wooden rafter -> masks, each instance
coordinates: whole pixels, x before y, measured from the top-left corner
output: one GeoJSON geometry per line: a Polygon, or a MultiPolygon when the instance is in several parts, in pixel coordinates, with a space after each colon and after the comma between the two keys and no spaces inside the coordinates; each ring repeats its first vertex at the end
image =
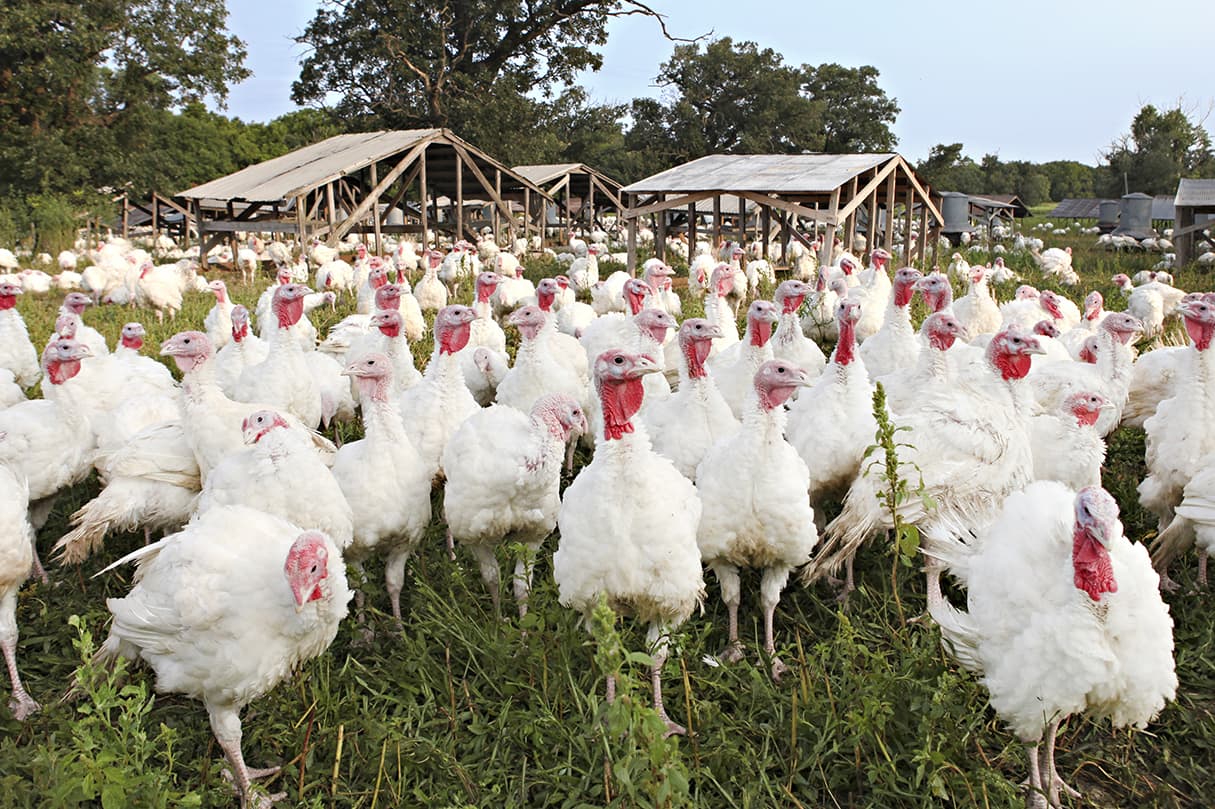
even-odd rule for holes
{"type": "Polygon", "coordinates": [[[340,240],[375,204],[386,189],[399,177],[423,154],[433,138],[427,138],[418,143],[407,152],[404,158],[395,165],[364,198],[350,215],[330,232],[328,241],[331,246],[336,246],[340,240]]]}

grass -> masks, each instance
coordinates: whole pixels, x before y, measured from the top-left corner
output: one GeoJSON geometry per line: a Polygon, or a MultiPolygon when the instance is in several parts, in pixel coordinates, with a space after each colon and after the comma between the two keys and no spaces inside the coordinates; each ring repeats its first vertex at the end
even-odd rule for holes
{"type": "MultiPolygon", "coordinates": [[[[712,575],[704,613],[685,624],[666,671],[664,694],[673,717],[694,732],[685,739],[662,740],[655,732],[648,691],[642,633],[628,623],[597,622],[593,635],[559,604],[549,565],[555,536],[538,559],[531,612],[525,622],[496,620],[471,557],[448,562],[438,519],[421,553],[410,563],[404,597],[405,629],[393,629],[379,569],[369,569],[368,601],[378,639],[365,646],[349,621],[329,651],[244,712],[244,751],[251,766],[284,765],[269,789],[289,793],[286,805],[312,807],[733,807],[1011,807],[1023,805],[1024,753],[987,706],[985,690],[941,651],[937,629],[925,618],[923,577],[900,565],[894,582],[907,622],[900,619],[892,589],[890,548],[875,542],[857,561],[858,590],[843,610],[826,590],[789,586],[778,612],[778,653],[793,669],[777,687],[759,659],[763,622],[756,603],[758,576],[745,576],[740,630],[751,658],[734,666],[714,667],[701,660],[725,646],[725,614],[712,575]],[[621,670],[621,699],[610,710],[601,699],[604,672],[621,670]]],[[[106,597],[121,596],[129,588],[129,568],[92,580],[92,573],[142,542],[142,536],[118,536],[80,569],[52,569],[50,586],[31,581],[21,592],[19,664],[28,689],[45,709],[22,725],[0,708],[0,806],[234,806],[201,704],[176,695],[152,695],[151,673],[135,669],[124,682],[82,663],[107,627],[106,597]],[[85,696],[74,702],[58,701],[80,669],[85,696]]],[[[1215,620],[1202,597],[1190,593],[1193,571],[1175,566],[1182,589],[1169,597],[1175,617],[1179,695],[1147,732],[1127,732],[1072,718],[1061,731],[1059,761],[1064,777],[1086,796],[1070,805],[1089,807],[1195,807],[1208,805],[1215,757],[1215,620]]],[[[1125,428],[1112,435],[1104,477],[1133,540],[1149,536],[1153,522],[1136,504],[1135,486],[1143,475],[1143,433],[1125,428]]],[[[138,315],[149,328],[149,353],[176,330],[200,324],[211,300],[192,293],[176,324],[157,325],[148,314],[107,306],[84,317],[112,340],[123,322],[138,315]]],[[[1155,257],[1110,255],[1083,249],[1096,239],[1078,235],[1075,262],[1088,288],[1100,288],[1114,309],[1120,299],[1108,277],[1150,266],[1155,257]]],[[[92,480],[62,494],[38,540],[44,553],[64,531],[69,515],[98,489],[92,480]]],[[[18,304],[39,344],[50,333],[56,301],[26,297],[18,304]]],[[[1207,277],[1179,272],[1176,283],[1190,290],[1210,287],[1207,277]]],[[[233,283],[233,298],[252,307],[257,292],[233,283]]],[[[313,313],[321,333],[345,311],[313,313]]],[[[1029,281],[1039,279],[1020,258],[1009,261],[1029,281]]],[[[431,347],[414,347],[421,364],[431,347]]]]}

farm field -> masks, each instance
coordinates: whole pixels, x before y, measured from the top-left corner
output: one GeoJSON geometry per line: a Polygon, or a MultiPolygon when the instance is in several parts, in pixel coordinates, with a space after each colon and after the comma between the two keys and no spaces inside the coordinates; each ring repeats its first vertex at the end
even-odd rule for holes
{"type": "MultiPolygon", "coordinates": [[[[388,616],[381,564],[368,564],[367,598],[373,642],[347,619],[330,650],[245,711],[243,747],[250,766],[284,765],[268,791],[287,793],[283,807],[734,807],[1013,807],[1023,805],[1024,750],[987,705],[986,691],[941,649],[939,631],[925,613],[924,580],[917,566],[898,566],[892,590],[892,550],[872,542],[857,559],[858,589],[842,607],[826,586],[806,588],[792,579],[777,613],[777,649],[792,671],[775,686],[761,657],[762,617],[755,601],[757,574],[744,575],[740,624],[748,660],[727,666],[706,661],[725,645],[725,610],[713,575],[703,613],[684,624],[666,668],[665,695],[672,717],[689,728],[688,737],[667,739],[651,705],[642,630],[627,622],[590,632],[558,602],[550,564],[556,536],[547,541],[537,566],[529,616],[497,621],[472,557],[458,548],[456,562],[447,560],[439,494],[424,550],[408,563],[401,628],[388,616]],[[620,699],[611,707],[603,701],[603,676],[620,671],[620,699]]],[[[0,807],[228,807],[236,804],[201,703],[154,692],[148,670],[108,674],[87,663],[109,624],[104,599],[127,593],[132,569],[91,576],[144,541],[142,534],[116,537],[80,568],[55,568],[47,558],[73,512],[97,493],[92,480],[61,495],[38,539],[51,584],[29,581],[20,594],[18,663],[27,688],[44,709],[22,724],[0,710],[0,807]],[[78,698],[63,699],[80,669],[78,698]]],[[[1178,697],[1146,731],[1112,731],[1108,726],[1072,717],[1060,731],[1057,757],[1063,778],[1084,796],[1064,803],[1076,807],[1199,807],[1209,805],[1215,752],[1215,621],[1207,595],[1196,591],[1193,554],[1173,567],[1179,590],[1166,596],[1175,621],[1178,697]]],[[[1123,308],[1111,276],[1151,268],[1158,254],[1114,254],[1091,249],[1095,236],[1045,236],[1048,246],[1072,245],[1083,286],[1063,291],[1044,281],[1028,256],[1010,254],[1006,261],[1028,283],[1062,292],[1077,303],[1091,288],[1103,292],[1108,309],[1123,308]]],[[[1144,473],[1144,434],[1126,427],[1112,434],[1102,481],[1119,502],[1130,539],[1151,539],[1156,521],[1139,507],[1135,488],[1144,473]]],[[[175,323],[157,324],[152,312],[105,305],[83,317],[113,343],[123,323],[137,318],[148,328],[146,354],[177,331],[200,326],[213,298],[192,292],[175,323]]],[[[25,295],[18,304],[37,346],[45,344],[61,298],[25,295]]],[[[354,308],[348,300],[311,314],[320,334],[354,308]]],[[[1215,288],[1210,274],[1176,271],[1174,284],[1191,292],[1215,288]]],[[[232,298],[252,309],[266,278],[254,288],[227,274],[232,298]]],[[[532,281],[557,272],[551,260],[526,264],[532,281]]],[[[432,350],[429,336],[412,348],[420,365],[432,350]]],[[[342,426],[341,439],[355,439],[361,430],[342,426]]],[[[684,317],[700,314],[698,304],[685,302],[684,317]]],[[[1009,300],[1014,286],[1003,285],[996,295],[1009,300]]]]}

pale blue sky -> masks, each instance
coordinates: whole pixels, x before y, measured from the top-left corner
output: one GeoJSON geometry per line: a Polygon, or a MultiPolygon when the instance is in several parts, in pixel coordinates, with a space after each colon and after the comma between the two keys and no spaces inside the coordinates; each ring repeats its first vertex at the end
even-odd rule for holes
{"type": "MultiPolygon", "coordinates": [[[[1146,102],[1169,107],[1179,102],[1205,116],[1215,100],[1215,61],[1210,60],[1210,24],[1215,18],[1207,0],[1073,2],[1069,0],[1021,0],[1017,2],[912,2],[908,0],[863,0],[851,3],[772,0],[655,0],[650,5],[668,16],[668,26],[678,37],[712,33],[776,49],[791,64],[837,62],[850,66],[872,64],[880,70],[880,86],[902,106],[894,128],[900,153],[915,162],[925,157],[933,144],[961,142],[972,157],[995,152],[1004,160],[1074,159],[1093,165],[1109,142],[1128,129],[1133,116],[1146,102]]],[[[228,113],[249,121],[265,121],[292,110],[290,91],[304,50],[290,39],[302,31],[318,4],[313,0],[228,0],[230,30],[247,42],[252,78],[231,90],[228,113]]],[[[653,20],[632,16],[611,22],[603,69],[580,79],[598,101],[626,101],[636,96],[661,94],[651,82],[672,49],[653,20]]],[[[1206,120],[1208,131],[1215,130],[1215,113],[1206,120]]]]}

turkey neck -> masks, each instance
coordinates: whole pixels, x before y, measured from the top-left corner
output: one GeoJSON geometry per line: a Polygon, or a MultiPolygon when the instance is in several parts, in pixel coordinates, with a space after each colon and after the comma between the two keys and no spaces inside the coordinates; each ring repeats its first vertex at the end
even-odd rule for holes
{"type": "Polygon", "coordinates": [[[742,429],[750,431],[758,437],[763,444],[772,444],[783,440],[787,419],[787,411],[783,404],[770,408],[766,408],[761,404],[758,392],[753,385],[746,395],[746,403],[743,409],[742,429]]]}
{"type": "Polygon", "coordinates": [[[1128,347],[1124,345],[1111,333],[1105,329],[1099,329],[1097,333],[1099,349],[1098,347],[1096,368],[1100,374],[1123,390],[1129,389],[1131,368],[1133,361],[1128,347]]]}
{"type": "Polygon", "coordinates": [[[535,456],[526,457],[522,468],[527,473],[538,476],[555,471],[559,474],[560,464],[564,458],[564,441],[541,415],[533,413],[529,418],[529,430],[539,449],[539,453],[535,456]]]}
{"type": "Polygon", "coordinates": [[[801,329],[800,321],[795,311],[782,313],[772,340],[782,347],[788,347],[794,345],[800,345],[808,340],[801,329]]]}
{"type": "Polygon", "coordinates": [[[1085,593],[1094,602],[1100,601],[1103,594],[1117,592],[1117,586],[1108,550],[1098,541],[1077,525],[1073,531],[1073,546],[1072,557],[1074,586],[1085,593]]]}
{"type": "Polygon", "coordinates": [[[388,393],[386,384],[382,395],[377,386],[368,385],[364,390],[364,382],[360,379],[359,384],[360,396],[363,403],[365,424],[365,440],[377,443],[385,443],[395,446],[405,446],[410,442],[397,403],[388,393]]]}
{"type": "Polygon", "coordinates": [[[902,336],[914,336],[909,303],[901,306],[896,303],[897,295],[892,293],[889,300],[884,325],[888,324],[889,330],[902,336]]]}
{"type": "Polygon", "coordinates": [[[929,345],[920,352],[916,372],[923,380],[944,383],[949,383],[951,376],[951,367],[946,352],[929,345]]]}

